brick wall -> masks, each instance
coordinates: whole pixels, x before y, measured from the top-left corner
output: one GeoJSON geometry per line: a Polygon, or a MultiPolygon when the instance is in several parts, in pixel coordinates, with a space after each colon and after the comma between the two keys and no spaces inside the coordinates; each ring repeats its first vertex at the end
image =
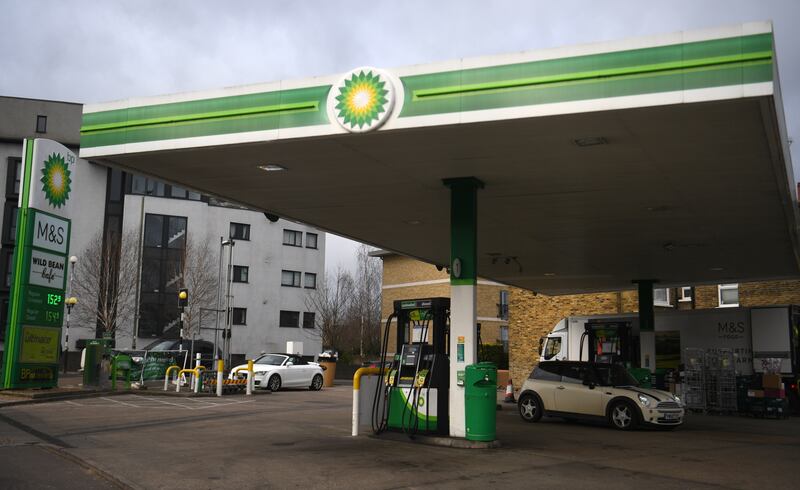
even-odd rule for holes
{"type": "MultiPolygon", "coordinates": [[[[440,271],[433,265],[398,255],[387,255],[382,257],[383,265],[382,318],[384,322],[393,311],[393,302],[397,300],[438,297],[450,297],[449,274],[444,270],[440,271]],[[398,287],[398,285],[423,282],[436,281],[432,284],[420,284],[398,287]]],[[[476,293],[478,322],[481,323],[481,336],[484,343],[497,343],[501,336],[500,328],[508,323],[497,318],[501,290],[509,290],[506,286],[490,284],[482,284],[480,279],[476,293]]],[[[388,352],[395,352],[395,345],[396,332],[394,325],[390,329],[390,334],[388,352]]],[[[385,326],[385,322],[382,326],[382,333],[385,326]]]]}

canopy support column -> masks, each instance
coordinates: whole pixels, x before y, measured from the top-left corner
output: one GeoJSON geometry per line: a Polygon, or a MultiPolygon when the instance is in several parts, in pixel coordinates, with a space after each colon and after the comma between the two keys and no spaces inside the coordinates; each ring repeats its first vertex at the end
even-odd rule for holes
{"type": "Polygon", "coordinates": [[[477,313],[476,309],[477,261],[477,190],[483,187],[483,182],[473,177],[444,179],[443,183],[451,190],[451,259],[450,268],[451,302],[450,337],[449,431],[451,437],[466,437],[465,419],[465,396],[463,383],[465,367],[477,361],[477,313]]]}

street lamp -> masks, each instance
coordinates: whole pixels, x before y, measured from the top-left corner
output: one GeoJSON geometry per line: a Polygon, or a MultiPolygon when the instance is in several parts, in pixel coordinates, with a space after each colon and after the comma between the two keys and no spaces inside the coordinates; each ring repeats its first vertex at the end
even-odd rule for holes
{"type": "MultiPolygon", "coordinates": [[[[64,360],[64,373],[67,373],[68,363],[69,341],[69,326],[71,309],[77,304],[78,300],[74,296],[70,296],[65,301],[67,311],[65,333],[64,360]]],[[[73,291],[74,267],[78,260],[77,256],[71,256],[69,259],[70,267],[69,274],[70,272],[69,291],[70,295],[73,291]]]]}

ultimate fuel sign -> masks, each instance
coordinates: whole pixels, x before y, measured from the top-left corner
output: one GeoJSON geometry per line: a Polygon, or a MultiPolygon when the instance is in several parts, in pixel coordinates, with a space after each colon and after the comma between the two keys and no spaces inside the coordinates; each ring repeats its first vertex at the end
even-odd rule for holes
{"type": "Polygon", "coordinates": [[[71,220],[70,198],[75,172],[76,155],[65,147],[51,140],[40,139],[28,140],[23,145],[24,162],[22,170],[16,241],[13,263],[13,280],[10,298],[9,320],[6,333],[5,352],[1,379],[3,388],[52,387],[57,385],[67,271],[71,220]]]}

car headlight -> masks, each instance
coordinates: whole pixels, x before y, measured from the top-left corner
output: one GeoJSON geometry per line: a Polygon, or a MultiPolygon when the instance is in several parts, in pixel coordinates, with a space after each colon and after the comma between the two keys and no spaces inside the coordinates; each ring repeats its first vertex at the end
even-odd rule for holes
{"type": "Polygon", "coordinates": [[[646,407],[650,405],[650,398],[642,394],[638,394],[638,399],[641,404],[646,407]]]}
{"type": "Polygon", "coordinates": [[[683,405],[682,402],[681,398],[677,395],[673,395],[674,401],[677,403],[682,406],[683,405]]]}

